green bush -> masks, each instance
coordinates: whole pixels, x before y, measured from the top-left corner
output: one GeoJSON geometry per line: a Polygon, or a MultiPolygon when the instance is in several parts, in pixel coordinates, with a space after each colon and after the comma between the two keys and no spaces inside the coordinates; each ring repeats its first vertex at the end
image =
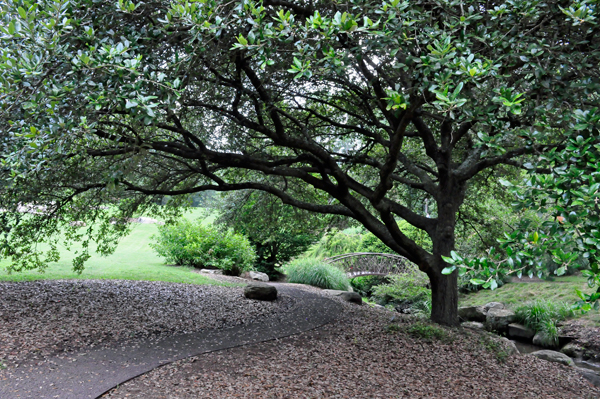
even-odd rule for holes
{"type": "Polygon", "coordinates": [[[223,270],[226,274],[237,275],[252,268],[256,255],[253,248],[245,237],[231,231],[219,230],[210,225],[204,225],[199,222],[190,222],[185,219],[176,224],[160,226],[158,235],[152,237],[156,242],[150,245],[159,255],[165,258],[167,262],[185,266],[191,266],[197,268],[217,268],[223,270]]]}
{"type": "Polygon", "coordinates": [[[523,305],[515,309],[515,312],[517,321],[530,328],[541,335],[542,339],[542,345],[549,347],[558,347],[558,330],[557,323],[573,315],[571,308],[567,303],[558,303],[548,300],[536,300],[536,301],[523,305]]]}
{"type": "Polygon", "coordinates": [[[401,274],[388,276],[389,283],[373,287],[373,295],[379,304],[384,305],[391,303],[406,308],[418,307],[419,302],[431,301],[431,291],[427,287],[428,280],[427,276],[423,273],[416,271],[413,273],[401,274]]]}
{"type": "Polygon", "coordinates": [[[353,278],[350,282],[352,287],[354,291],[358,293],[364,297],[370,297],[373,293],[374,287],[387,283],[388,281],[387,276],[366,275],[368,276],[360,276],[353,278]]]}
{"type": "Polygon", "coordinates": [[[314,258],[301,258],[291,262],[284,268],[287,275],[287,282],[294,283],[306,284],[326,289],[347,290],[349,287],[349,281],[345,273],[341,270],[333,266],[314,258]]]}

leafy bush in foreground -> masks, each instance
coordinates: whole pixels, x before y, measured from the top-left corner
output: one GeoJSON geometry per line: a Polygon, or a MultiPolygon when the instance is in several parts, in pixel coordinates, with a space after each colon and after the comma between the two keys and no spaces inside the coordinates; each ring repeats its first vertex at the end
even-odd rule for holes
{"type": "Polygon", "coordinates": [[[284,268],[287,275],[287,282],[294,283],[306,284],[326,289],[348,290],[349,286],[349,281],[345,273],[336,267],[313,258],[297,259],[291,262],[284,268]]]}
{"type": "Polygon", "coordinates": [[[227,274],[238,275],[242,272],[251,269],[256,256],[253,248],[244,236],[229,231],[219,230],[209,225],[203,225],[199,222],[190,222],[185,219],[176,224],[160,226],[158,235],[152,237],[156,242],[150,245],[159,255],[165,258],[167,262],[185,266],[191,266],[197,268],[216,268],[221,269],[227,274]]]}
{"type": "Polygon", "coordinates": [[[537,332],[541,333],[543,346],[554,347],[558,346],[558,330],[557,323],[573,315],[573,313],[569,305],[565,303],[557,303],[547,300],[536,300],[536,301],[523,305],[515,309],[516,317],[517,321],[537,332]]]}

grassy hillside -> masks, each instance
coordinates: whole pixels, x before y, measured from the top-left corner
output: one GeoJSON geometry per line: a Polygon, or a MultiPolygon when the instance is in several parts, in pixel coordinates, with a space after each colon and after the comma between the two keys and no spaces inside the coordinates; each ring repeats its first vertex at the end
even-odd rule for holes
{"type": "MultiPolygon", "coordinates": [[[[9,262],[5,260],[0,263],[0,281],[26,281],[44,279],[122,279],[179,282],[197,284],[214,284],[213,280],[194,272],[191,268],[168,266],[164,264],[164,260],[156,255],[149,245],[153,234],[157,233],[158,225],[154,224],[133,224],[132,232],[120,242],[114,254],[105,258],[93,253],[81,274],[73,273],[71,262],[74,256],[75,246],[70,253],[63,247],[60,261],[50,264],[43,274],[36,270],[9,274],[3,269],[9,262]]],[[[202,216],[202,209],[196,208],[185,214],[186,219],[194,220],[202,216]]],[[[211,223],[214,219],[214,215],[204,218],[205,223],[211,223]]]]}
{"type": "MultiPolygon", "coordinates": [[[[467,306],[482,305],[494,301],[501,302],[512,308],[538,299],[549,300],[571,304],[575,303],[579,299],[574,289],[579,289],[584,292],[589,292],[593,289],[589,288],[584,277],[580,276],[557,277],[554,281],[513,283],[507,284],[493,291],[487,290],[482,290],[474,293],[466,294],[461,294],[459,298],[459,306],[467,306]]],[[[600,323],[600,316],[598,312],[592,311],[582,317],[596,323],[600,323]]]]}

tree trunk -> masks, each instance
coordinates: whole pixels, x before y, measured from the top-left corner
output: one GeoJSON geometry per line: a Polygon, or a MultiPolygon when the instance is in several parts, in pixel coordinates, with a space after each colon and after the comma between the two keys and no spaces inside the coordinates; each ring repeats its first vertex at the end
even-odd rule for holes
{"type": "Polygon", "coordinates": [[[431,320],[435,323],[452,326],[456,326],[459,324],[458,313],[458,287],[457,285],[458,275],[456,271],[450,275],[444,275],[438,272],[432,272],[429,276],[431,285],[432,295],[432,303],[431,320]]]}

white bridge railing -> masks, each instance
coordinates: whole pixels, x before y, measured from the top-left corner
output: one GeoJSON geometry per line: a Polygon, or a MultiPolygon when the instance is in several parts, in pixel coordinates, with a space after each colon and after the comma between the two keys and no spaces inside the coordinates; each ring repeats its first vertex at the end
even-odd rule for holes
{"type": "Polygon", "coordinates": [[[418,270],[417,266],[405,258],[401,256],[393,254],[381,253],[361,252],[359,253],[350,253],[331,257],[324,259],[325,262],[336,266],[345,271],[348,277],[352,278],[360,276],[373,275],[384,276],[390,274],[395,274],[412,273],[418,270]]]}

